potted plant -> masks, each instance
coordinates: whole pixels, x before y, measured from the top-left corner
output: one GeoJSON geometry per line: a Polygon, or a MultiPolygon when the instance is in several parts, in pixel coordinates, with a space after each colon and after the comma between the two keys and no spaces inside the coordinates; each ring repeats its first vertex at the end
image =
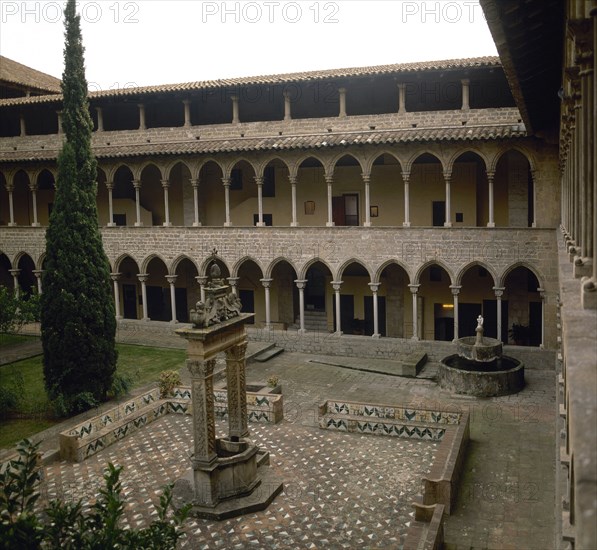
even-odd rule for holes
{"type": "Polygon", "coordinates": [[[525,325],[519,324],[514,323],[509,331],[509,335],[511,339],[517,345],[521,346],[528,345],[529,339],[529,327],[525,325]]]}

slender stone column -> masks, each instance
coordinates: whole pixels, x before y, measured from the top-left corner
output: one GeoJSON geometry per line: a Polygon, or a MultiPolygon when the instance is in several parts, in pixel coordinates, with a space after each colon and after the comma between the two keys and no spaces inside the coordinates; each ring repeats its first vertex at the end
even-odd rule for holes
{"type": "Polygon", "coordinates": [[[232,293],[236,295],[238,295],[238,283],[240,279],[240,277],[230,277],[227,279],[231,288],[232,293]]]}
{"type": "Polygon", "coordinates": [[[6,187],[8,192],[9,212],[9,221],[8,226],[12,227],[17,225],[14,220],[14,208],[13,195],[14,185],[10,182],[6,187]]]}
{"type": "Polygon", "coordinates": [[[399,95],[399,109],[397,113],[402,114],[406,113],[406,84],[402,83],[400,83],[399,85],[398,83],[399,95]]]}
{"type": "Polygon", "coordinates": [[[347,116],[346,109],[346,89],[344,88],[339,88],[338,93],[339,91],[339,114],[338,116],[342,118],[347,116]]]}
{"type": "Polygon", "coordinates": [[[21,112],[20,117],[20,137],[24,137],[27,135],[26,126],[26,122],[23,114],[21,112]]]}
{"type": "Polygon", "coordinates": [[[491,228],[495,227],[495,218],[494,195],[494,185],[495,171],[488,171],[487,174],[488,184],[489,206],[489,221],[487,227],[491,228]]]}
{"type": "Polygon", "coordinates": [[[110,181],[106,181],[106,187],[108,191],[109,218],[107,225],[108,227],[112,227],[116,226],[114,221],[113,208],[113,194],[114,182],[110,181]]]}
{"type": "Polygon", "coordinates": [[[193,190],[194,212],[194,218],[193,227],[199,227],[202,225],[199,219],[198,191],[199,179],[191,179],[190,182],[192,186],[193,190]]]}
{"type": "Polygon", "coordinates": [[[176,307],[175,292],[175,285],[178,275],[167,275],[165,277],[169,284],[170,288],[171,313],[171,323],[177,323],[176,307]]]}
{"type": "Polygon", "coordinates": [[[420,338],[418,332],[418,308],[417,297],[420,284],[409,284],[408,286],[411,292],[412,296],[412,304],[413,326],[413,333],[412,340],[419,340],[420,338]]]}
{"type": "Polygon", "coordinates": [[[143,316],[142,320],[146,321],[150,320],[148,316],[147,309],[147,300],[146,283],[150,274],[144,273],[146,274],[137,274],[137,279],[141,282],[142,300],[142,306],[143,316]]]}
{"type": "Polygon", "coordinates": [[[240,123],[239,112],[239,101],[238,96],[234,95],[231,96],[233,112],[232,123],[234,124],[238,124],[240,123]]]}
{"type": "Polygon", "coordinates": [[[207,283],[208,279],[208,276],[196,276],[195,278],[200,287],[200,301],[205,302],[206,297],[205,294],[205,287],[207,283]]]}
{"type": "Polygon", "coordinates": [[[228,410],[229,438],[233,441],[238,441],[242,438],[248,437],[249,433],[248,426],[245,373],[245,357],[248,341],[244,341],[225,350],[226,360],[226,367],[228,410]]]}
{"type": "Polygon", "coordinates": [[[404,183],[404,218],[403,227],[411,227],[410,216],[410,195],[409,190],[410,172],[406,172],[402,171],[402,176],[404,183]]]}
{"type": "Polygon", "coordinates": [[[544,350],[545,336],[545,313],[546,293],[543,288],[537,288],[538,293],[539,292],[541,300],[541,339],[540,348],[544,350]]]}
{"type": "Polygon", "coordinates": [[[141,103],[139,105],[138,103],[139,113],[139,130],[146,130],[145,105],[141,103]]]}
{"type": "Polygon", "coordinates": [[[187,366],[191,375],[191,390],[193,411],[194,452],[192,460],[194,470],[202,466],[208,466],[217,460],[215,441],[215,419],[213,385],[213,372],[216,362],[215,358],[203,361],[187,359],[187,366]]]}
{"type": "Polygon", "coordinates": [[[335,334],[339,336],[342,335],[341,324],[341,308],[340,291],[343,281],[331,281],[335,295],[335,303],[336,321],[335,334]]]}
{"type": "Polygon", "coordinates": [[[36,278],[38,294],[42,295],[42,278],[43,270],[33,270],[32,272],[36,278]]]}
{"type": "Polygon", "coordinates": [[[284,99],[284,105],[285,109],[284,120],[288,121],[292,119],[291,112],[291,104],[290,95],[288,91],[284,91],[283,93],[284,99]]]}
{"type": "Polygon", "coordinates": [[[365,185],[365,218],[364,227],[371,227],[370,208],[370,174],[362,174],[363,181],[365,185]]]}
{"type": "Polygon", "coordinates": [[[189,99],[185,99],[181,102],[183,102],[184,108],[184,127],[190,127],[191,125],[191,117],[190,106],[191,102],[189,99]]]}
{"type": "Polygon", "coordinates": [[[135,191],[136,215],[136,221],[134,225],[137,227],[143,226],[143,222],[141,220],[140,200],[140,196],[141,180],[133,180],[133,184],[135,191]]]}
{"type": "Polygon", "coordinates": [[[466,111],[470,110],[470,79],[461,79],[462,87],[462,105],[461,110],[466,111]]]}
{"type": "Polygon", "coordinates": [[[496,336],[498,340],[502,341],[502,297],[506,287],[493,287],[494,292],[496,297],[497,311],[497,334],[496,336]]]}
{"type": "Polygon", "coordinates": [[[97,122],[98,126],[97,127],[97,131],[100,132],[104,131],[103,116],[102,108],[100,107],[96,107],[97,117],[97,122]]]}
{"type": "Polygon", "coordinates": [[[228,227],[232,226],[230,218],[230,188],[231,180],[228,176],[228,178],[222,178],[222,182],[224,187],[225,199],[225,220],[224,227],[228,227]]]}
{"type": "Polygon", "coordinates": [[[332,199],[332,193],[333,175],[326,175],[325,178],[327,185],[327,189],[328,221],[326,222],[326,226],[330,227],[334,226],[333,218],[332,199]]]}
{"type": "Polygon", "coordinates": [[[164,198],[165,216],[165,220],[163,224],[164,227],[171,227],[172,225],[170,221],[169,198],[169,180],[161,180],[162,188],[163,186],[164,198]]]}
{"type": "Polygon", "coordinates": [[[292,214],[291,227],[297,227],[300,225],[297,221],[297,200],[296,196],[297,176],[290,176],[289,178],[291,185],[292,214]]]}
{"type": "Polygon", "coordinates": [[[14,295],[18,298],[20,295],[20,289],[18,279],[18,277],[21,271],[20,269],[9,269],[9,273],[12,275],[13,279],[13,287],[14,295]]]}
{"type": "Polygon", "coordinates": [[[263,221],[263,177],[256,176],[255,181],[257,186],[258,202],[258,221],[256,225],[258,227],[263,227],[266,225],[263,221]]]}
{"type": "Polygon", "coordinates": [[[270,289],[273,279],[267,279],[265,278],[260,280],[264,288],[265,300],[265,329],[271,329],[270,300],[270,289]]]}
{"type": "Polygon", "coordinates": [[[533,217],[531,225],[532,229],[537,227],[537,197],[538,175],[538,170],[531,170],[531,180],[533,184],[533,194],[532,198],[533,204],[533,217]]]}
{"type": "Polygon", "coordinates": [[[451,285],[450,287],[453,297],[453,303],[454,307],[453,311],[454,317],[454,334],[453,343],[459,338],[459,294],[462,286],[455,285],[451,285]]]}
{"type": "Polygon", "coordinates": [[[304,295],[304,290],[308,281],[305,279],[303,280],[296,280],[294,281],[299,291],[299,312],[300,324],[299,333],[306,333],[305,326],[305,319],[304,314],[305,310],[304,295]]]}
{"type": "Polygon", "coordinates": [[[114,297],[115,307],[115,316],[117,320],[122,319],[122,315],[120,313],[121,309],[120,305],[119,280],[122,273],[111,273],[110,276],[113,282],[114,297]]]}
{"type": "Polygon", "coordinates": [[[37,202],[37,184],[33,183],[28,186],[31,192],[32,198],[33,220],[32,227],[39,227],[40,225],[38,221],[37,202]]]}
{"type": "Polygon", "coordinates": [[[379,327],[378,299],[378,291],[381,283],[377,282],[378,283],[369,283],[368,285],[371,289],[373,300],[373,311],[374,329],[372,337],[375,338],[380,338],[379,327]]]}
{"type": "Polygon", "coordinates": [[[57,117],[58,131],[58,135],[62,135],[63,133],[63,126],[62,111],[56,111],[57,117]]]}
{"type": "Polygon", "coordinates": [[[446,192],[445,201],[445,218],[444,227],[452,227],[451,216],[451,173],[445,171],[444,176],[446,189],[445,194],[446,192]]]}

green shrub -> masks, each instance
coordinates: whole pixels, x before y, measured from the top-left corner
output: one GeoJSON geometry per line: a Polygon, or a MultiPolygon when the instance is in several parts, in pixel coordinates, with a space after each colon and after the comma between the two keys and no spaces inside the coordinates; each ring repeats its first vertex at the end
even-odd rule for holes
{"type": "Polygon", "coordinates": [[[170,396],[174,387],[180,386],[181,380],[179,372],[172,370],[162,371],[159,376],[159,385],[161,399],[170,396]]]}
{"type": "Polygon", "coordinates": [[[120,374],[117,372],[114,376],[111,388],[109,394],[114,398],[118,398],[128,394],[133,386],[134,382],[133,378],[125,374],[120,374]]]}
{"type": "Polygon", "coordinates": [[[8,417],[11,413],[14,413],[18,406],[19,402],[19,398],[15,391],[12,388],[0,386],[0,417],[4,418],[8,417]]]}
{"type": "Polygon", "coordinates": [[[89,410],[98,406],[99,404],[91,392],[82,392],[72,396],[66,396],[63,394],[58,394],[51,402],[51,408],[55,416],[60,417],[69,417],[89,410]]]}

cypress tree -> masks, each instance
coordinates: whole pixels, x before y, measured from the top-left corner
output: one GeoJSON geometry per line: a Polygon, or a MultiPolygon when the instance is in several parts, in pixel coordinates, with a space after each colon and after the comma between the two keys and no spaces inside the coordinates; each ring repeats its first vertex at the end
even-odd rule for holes
{"type": "Polygon", "coordinates": [[[99,229],[96,201],[97,185],[97,163],[91,151],[92,122],[89,112],[80,19],[76,12],[75,0],[68,0],[64,13],[65,23],[64,71],[62,80],[64,145],[58,157],[58,172],[54,205],[46,235],[46,260],[44,269],[41,319],[45,386],[51,399],[63,397],[67,409],[81,408],[81,402],[91,405],[90,393],[96,401],[104,399],[111,386],[116,367],[115,333],[116,329],[115,312],[111,290],[109,262],[105,254],[99,229]]]}

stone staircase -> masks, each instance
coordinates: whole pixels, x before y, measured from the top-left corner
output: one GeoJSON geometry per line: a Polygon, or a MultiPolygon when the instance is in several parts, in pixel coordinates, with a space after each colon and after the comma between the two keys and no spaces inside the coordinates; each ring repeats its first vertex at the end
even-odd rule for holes
{"type": "MultiPolygon", "coordinates": [[[[304,316],[305,322],[305,328],[307,331],[318,332],[329,332],[327,322],[327,316],[326,312],[305,310],[304,316]]],[[[300,327],[300,319],[298,316],[295,320],[294,328],[298,330],[300,327]]]]}

